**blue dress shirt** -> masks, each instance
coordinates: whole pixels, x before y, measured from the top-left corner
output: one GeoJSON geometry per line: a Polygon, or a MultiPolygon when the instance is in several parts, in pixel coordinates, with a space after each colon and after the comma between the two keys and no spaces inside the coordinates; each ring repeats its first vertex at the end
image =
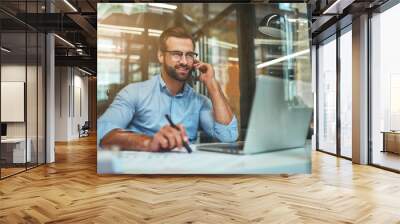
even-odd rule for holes
{"type": "Polygon", "coordinates": [[[238,137],[238,133],[237,120],[235,116],[227,126],[219,123],[214,120],[211,100],[204,96],[197,93],[187,84],[185,84],[183,91],[175,95],[171,95],[164,81],[160,75],[156,75],[149,80],[142,82],[129,84],[120,91],[110,106],[98,120],[98,142],[111,130],[118,128],[152,136],[168,123],[165,117],[165,113],[169,115],[175,124],[182,124],[185,128],[190,141],[195,141],[197,137],[197,132],[199,128],[205,131],[209,136],[214,137],[223,142],[234,142],[238,137]]]}

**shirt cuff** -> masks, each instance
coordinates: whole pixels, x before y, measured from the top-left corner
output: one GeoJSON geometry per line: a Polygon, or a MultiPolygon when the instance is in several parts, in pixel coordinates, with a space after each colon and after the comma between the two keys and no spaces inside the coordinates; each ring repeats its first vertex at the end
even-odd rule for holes
{"type": "Polygon", "coordinates": [[[233,117],[230,123],[226,125],[222,124],[219,123],[215,121],[214,126],[215,136],[219,141],[223,142],[227,142],[227,143],[236,141],[238,137],[238,128],[236,116],[233,116],[233,117]]]}

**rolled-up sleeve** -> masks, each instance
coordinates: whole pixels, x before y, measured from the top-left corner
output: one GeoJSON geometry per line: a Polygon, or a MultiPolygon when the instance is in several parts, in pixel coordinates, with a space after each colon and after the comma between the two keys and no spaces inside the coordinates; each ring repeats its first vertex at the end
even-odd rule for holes
{"type": "Polygon", "coordinates": [[[210,99],[206,98],[205,98],[203,102],[203,104],[200,111],[200,125],[203,130],[209,135],[212,137],[216,138],[220,141],[223,142],[227,142],[227,143],[236,141],[238,137],[238,126],[236,117],[235,114],[229,124],[226,125],[219,123],[214,119],[213,114],[212,104],[210,99]]]}
{"type": "Polygon", "coordinates": [[[134,104],[135,94],[129,92],[127,87],[126,87],[120,91],[115,98],[112,103],[98,120],[97,123],[98,130],[97,135],[97,144],[99,144],[101,140],[106,134],[112,130],[117,128],[124,129],[128,126],[133,117],[135,112],[135,108],[134,104]]]}

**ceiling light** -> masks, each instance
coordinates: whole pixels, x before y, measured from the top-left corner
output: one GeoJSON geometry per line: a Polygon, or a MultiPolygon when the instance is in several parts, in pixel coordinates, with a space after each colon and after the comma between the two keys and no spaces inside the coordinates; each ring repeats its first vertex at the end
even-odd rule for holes
{"type": "MultiPolygon", "coordinates": [[[[99,31],[103,31],[105,33],[110,33],[110,31],[113,32],[123,33],[127,33],[136,35],[140,35],[143,33],[141,32],[136,31],[122,30],[113,28],[109,28],[99,27],[99,31]]],[[[102,34],[103,36],[103,33],[102,34]]]]}
{"type": "Polygon", "coordinates": [[[1,46],[1,51],[3,51],[7,53],[10,53],[12,51],[6,48],[2,47],[1,46]]]}
{"type": "Polygon", "coordinates": [[[144,33],[144,28],[137,27],[123,26],[113,25],[103,24],[99,24],[98,26],[99,30],[109,31],[114,32],[118,32],[134,34],[141,35],[143,31],[144,33]]]}
{"type": "Polygon", "coordinates": [[[160,33],[160,34],[164,31],[160,30],[154,29],[150,29],[147,31],[155,33],[160,33]]]}
{"type": "Polygon", "coordinates": [[[236,57],[228,57],[228,60],[231,61],[237,62],[240,60],[236,57]]]}
{"type": "Polygon", "coordinates": [[[306,19],[302,19],[300,18],[296,19],[292,18],[288,18],[287,21],[290,22],[294,23],[298,22],[302,24],[299,25],[302,25],[304,23],[308,23],[308,20],[306,19]]]}
{"type": "Polygon", "coordinates": [[[134,60],[139,60],[140,58],[140,56],[138,55],[129,55],[129,59],[134,60]]]}
{"type": "Polygon", "coordinates": [[[56,34],[53,35],[62,41],[66,44],[73,48],[75,48],[75,45],[74,45],[65,39],[60,36],[56,34]]]}
{"type": "Polygon", "coordinates": [[[114,49],[118,51],[121,49],[117,49],[117,46],[113,45],[114,44],[102,43],[98,43],[98,46],[97,46],[100,52],[101,51],[113,51],[114,49]]]}
{"type": "Polygon", "coordinates": [[[168,9],[170,9],[174,10],[178,7],[175,5],[163,3],[148,3],[149,6],[161,8],[168,9]]]}
{"type": "Polygon", "coordinates": [[[104,58],[119,59],[127,59],[128,55],[127,54],[123,54],[107,53],[98,53],[97,56],[99,58],[104,58]]]}
{"type": "Polygon", "coordinates": [[[80,55],[83,55],[83,49],[78,48],[77,50],[76,48],[76,52],[80,55]]]}
{"type": "Polygon", "coordinates": [[[78,67],[78,71],[79,70],[84,73],[90,76],[93,75],[87,71],[82,69],[78,67]]]}
{"type": "Polygon", "coordinates": [[[162,34],[158,33],[148,33],[149,36],[153,36],[158,37],[162,34]]]}
{"type": "Polygon", "coordinates": [[[258,69],[266,67],[283,61],[288,60],[295,57],[305,54],[309,53],[310,50],[308,49],[301,51],[288,55],[287,55],[283,57],[277,58],[270,61],[264,62],[258,65],[257,66],[258,69]]]}
{"type": "Polygon", "coordinates": [[[187,15],[183,15],[185,18],[191,22],[194,22],[193,18],[187,15]]]}
{"type": "Polygon", "coordinates": [[[73,11],[78,12],[78,11],[68,0],[64,0],[64,1],[73,11]]]}
{"type": "Polygon", "coordinates": [[[148,35],[151,36],[157,36],[157,37],[161,35],[163,31],[162,30],[152,29],[148,29],[148,33],[149,31],[148,35]]]}
{"type": "Polygon", "coordinates": [[[238,48],[238,45],[236,44],[231,43],[223,41],[218,40],[215,38],[210,38],[207,44],[209,45],[216,46],[223,48],[231,49],[234,48],[238,48]]]}
{"type": "Polygon", "coordinates": [[[137,27],[125,26],[114,25],[104,24],[99,24],[99,27],[102,28],[116,29],[123,30],[133,31],[140,32],[144,32],[144,28],[137,27]]]}
{"type": "Polygon", "coordinates": [[[343,9],[344,9],[354,2],[354,0],[337,0],[325,10],[324,11],[322,14],[339,14],[343,13],[343,9]]]}

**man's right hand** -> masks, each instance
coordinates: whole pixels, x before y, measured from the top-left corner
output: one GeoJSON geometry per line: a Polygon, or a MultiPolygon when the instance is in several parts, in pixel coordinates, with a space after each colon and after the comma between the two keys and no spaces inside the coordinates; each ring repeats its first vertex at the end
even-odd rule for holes
{"type": "Polygon", "coordinates": [[[154,151],[152,152],[161,151],[169,151],[177,147],[178,148],[182,148],[183,146],[183,141],[189,143],[189,139],[187,136],[185,129],[182,125],[178,125],[176,126],[180,129],[178,130],[169,125],[166,125],[160,129],[152,138],[148,146],[148,151],[154,151]]]}

